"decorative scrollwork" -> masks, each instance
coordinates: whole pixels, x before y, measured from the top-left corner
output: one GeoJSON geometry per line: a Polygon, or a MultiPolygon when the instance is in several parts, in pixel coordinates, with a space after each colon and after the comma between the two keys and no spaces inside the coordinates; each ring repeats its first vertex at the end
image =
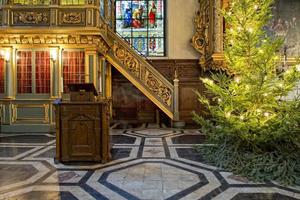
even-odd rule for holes
{"type": "Polygon", "coordinates": [[[108,44],[104,41],[102,37],[93,35],[58,35],[54,34],[48,35],[47,34],[35,35],[28,34],[20,35],[10,34],[12,35],[5,34],[7,35],[0,35],[0,45],[15,44],[52,44],[56,45],[63,44],[73,44],[88,45],[92,44],[96,46],[100,51],[101,53],[106,54],[109,50],[110,48],[108,44]]]}
{"type": "Polygon", "coordinates": [[[147,70],[146,69],[145,78],[145,82],[148,88],[149,89],[158,96],[161,98],[163,102],[169,106],[171,105],[172,101],[172,94],[171,90],[162,83],[154,74],[147,70]]]}
{"type": "Polygon", "coordinates": [[[33,25],[48,24],[49,22],[49,13],[48,11],[44,12],[39,12],[33,11],[27,12],[29,11],[14,11],[13,14],[13,23],[16,25],[29,24],[33,25]]]}
{"type": "Polygon", "coordinates": [[[208,52],[209,40],[208,36],[209,18],[209,1],[205,0],[199,0],[200,5],[200,9],[199,10],[196,14],[194,21],[196,32],[192,38],[191,43],[194,48],[200,53],[200,64],[203,65],[206,61],[206,57],[208,52]]]}
{"type": "Polygon", "coordinates": [[[228,0],[199,0],[199,9],[196,14],[194,22],[196,31],[194,35],[191,40],[191,45],[200,53],[199,59],[199,63],[201,67],[204,71],[208,70],[219,71],[223,71],[227,73],[231,74],[226,65],[224,61],[223,50],[223,18],[221,14],[221,10],[224,6],[228,0]]]}
{"type": "Polygon", "coordinates": [[[172,90],[162,81],[153,72],[147,68],[149,66],[144,65],[141,61],[136,58],[134,53],[132,53],[123,47],[117,42],[115,42],[114,47],[114,55],[120,62],[124,64],[127,70],[132,73],[135,77],[136,78],[144,84],[146,88],[152,92],[160,101],[167,105],[171,107],[172,103],[172,90]]]}
{"type": "Polygon", "coordinates": [[[133,57],[132,54],[120,46],[119,45],[115,45],[114,49],[114,53],[115,57],[119,59],[127,68],[128,70],[138,78],[140,78],[140,66],[138,60],[133,57]]]}
{"type": "Polygon", "coordinates": [[[80,12],[71,12],[69,13],[63,13],[62,18],[62,23],[67,24],[78,24],[82,23],[82,13],[80,12]]]}

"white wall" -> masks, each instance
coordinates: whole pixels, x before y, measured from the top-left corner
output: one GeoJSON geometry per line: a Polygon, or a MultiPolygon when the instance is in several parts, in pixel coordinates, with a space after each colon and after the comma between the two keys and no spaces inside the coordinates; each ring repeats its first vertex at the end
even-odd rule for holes
{"type": "Polygon", "coordinates": [[[198,59],[199,55],[195,49],[191,46],[190,41],[195,31],[194,24],[194,20],[195,14],[199,7],[198,0],[166,0],[167,8],[166,30],[167,42],[166,46],[167,50],[166,54],[168,59],[198,59]]]}

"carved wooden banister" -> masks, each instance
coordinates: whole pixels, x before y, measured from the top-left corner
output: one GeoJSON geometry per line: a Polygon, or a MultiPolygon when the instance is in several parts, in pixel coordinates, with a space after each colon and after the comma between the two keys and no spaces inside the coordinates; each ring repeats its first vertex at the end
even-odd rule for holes
{"type": "Polygon", "coordinates": [[[110,27],[107,26],[101,30],[103,30],[102,34],[106,35],[105,37],[109,40],[111,44],[111,48],[106,57],[109,62],[131,82],[146,96],[155,104],[165,113],[172,119],[174,118],[174,86],[161,74],[150,64],[147,61],[144,57],[140,55],[122,38],[115,33],[110,27]]]}

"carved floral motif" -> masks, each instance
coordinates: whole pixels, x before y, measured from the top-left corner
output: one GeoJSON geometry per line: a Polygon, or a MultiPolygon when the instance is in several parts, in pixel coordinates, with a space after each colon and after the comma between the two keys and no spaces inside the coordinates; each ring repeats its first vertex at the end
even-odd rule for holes
{"type": "Polygon", "coordinates": [[[129,71],[137,77],[140,78],[140,66],[138,61],[127,51],[123,48],[117,45],[115,45],[114,51],[115,57],[116,57],[127,67],[129,71]]]}
{"type": "Polygon", "coordinates": [[[65,24],[78,24],[82,23],[82,13],[80,12],[66,12],[68,13],[63,13],[62,18],[62,23],[65,24]]]}
{"type": "Polygon", "coordinates": [[[154,73],[147,69],[147,67],[143,65],[141,65],[137,58],[134,57],[134,54],[125,49],[117,43],[115,43],[114,48],[114,55],[118,60],[124,64],[128,71],[130,71],[134,76],[145,84],[146,88],[147,88],[153,93],[164,103],[169,106],[173,105],[172,104],[172,90],[157,77],[154,73]]]}
{"type": "Polygon", "coordinates": [[[159,79],[154,76],[154,74],[147,70],[146,69],[145,82],[146,84],[150,90],[160,97],[163,101],[165,103],[169,106],[171,105],[172,101],[172,92],[168,87],[164,86],[164,85],[159,79]]]}
{"type": "Polygon", "coordinates": [[[13,20],[14,24],[36,24],[34,25],[43,24],[48,24],[49,22],[49,13],[47,12],[39,12],[31,11],[33,12],[21,11],[15,11],[13,14],[13,20]]]}
{"type": "Polygon", "coordinates": [[[193,47],[200,53],[200,64],[203,65],[206,61],[206,57],[208,52],[209,40],[208,36],[209,20],[209,11],[208,13],[209,7],[209,1],[205,0],[199,0],[200,5],[200,9],[199,10],[196,14],[194,21],[196,32],[192,38],[191,42],[193,47]]]}
{"type": "Polygon", "coordinates": [[[224,71],[229,74],[232,72],[229,72],[224,61],[224,58],[222,54],[223,50],[223,18],[219,10],[222,8],[222,2],[224,3],[226,1],[216,0],[199,0],[199,9],[196,14],[194,22],[196,31],[191,41],[192,45],[200,54],[199,59],[201,68],[205,71],[208,70],[220,71],[224,71]]]}
{"type": "Polygon", "coordinates": [[[54,45],[61,44],[93,44],[98,47],[101,53],[106,54],[110,48],[106,42],[99,36],[89,35],[57,35],[53,34],[49,35],[24,35],[16,35],[13,34],[9,35],[0,35],[0,45],[7,44],[56,44],[54,45]]]}

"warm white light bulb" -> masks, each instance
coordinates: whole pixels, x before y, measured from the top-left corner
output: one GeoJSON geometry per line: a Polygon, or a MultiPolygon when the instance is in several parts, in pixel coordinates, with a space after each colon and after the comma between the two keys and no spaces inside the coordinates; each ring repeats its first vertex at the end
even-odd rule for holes
{"type": "Polygon", "coordinates": [[[56,61],[57,57],[57,50],[55,49],[51,49],[50,52],[50,58],[54,61],[56,61]]]}
{"type": "Polygon", "coordinates": [[[205,78],[204,81],[204,83],[206,83],[210,85],[213,84],[213,81],[207,78],[205,78]]]}
{"type": "Polygon", "coordinates": [[[259,109],[255,110],[259,113],[261,113],[261,109],[259,109]]]}
{"type": "Polygon", "coordinates": [[[225,115],[226,118],[229,118],[231,115],[230,111],[229,113],[228,111],[225,115]]]}
{"type": "Polygon", "coordinates": [[[240,77],[236,77],[234,78],[235,82],[239,83],[240,81],[240,77]]]}
{"type": "Polygon", "coordinates": [[[9,61],[10,59],[10,52],[9,51],[5,51],[4,56],[5,61],[9,61]]]}

